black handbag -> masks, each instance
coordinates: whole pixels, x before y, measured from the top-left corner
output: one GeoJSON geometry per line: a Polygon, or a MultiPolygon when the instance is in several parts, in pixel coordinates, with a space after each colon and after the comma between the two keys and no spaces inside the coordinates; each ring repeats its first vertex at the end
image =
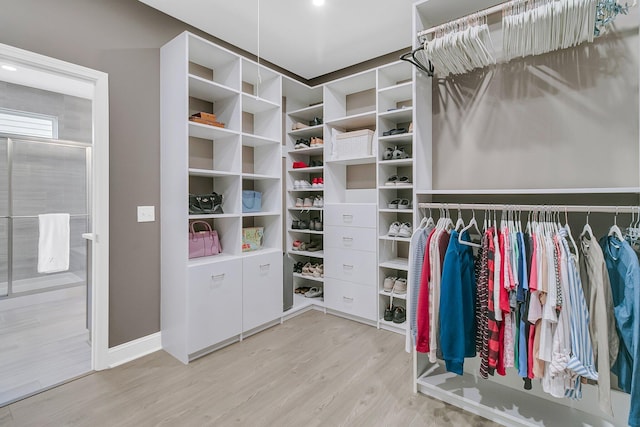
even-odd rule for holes
{"type": "Polygon", "coordinates": [[[224,212],[222,208],[223,200],[223,196],[213,191],[212,193],[199,195],[189,194],[189,214],[223,214],[224,212]]]}

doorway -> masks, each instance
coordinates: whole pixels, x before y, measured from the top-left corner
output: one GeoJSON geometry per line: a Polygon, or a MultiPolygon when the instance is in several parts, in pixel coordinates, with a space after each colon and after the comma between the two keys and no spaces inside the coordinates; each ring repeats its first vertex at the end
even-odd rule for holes
{"type": "Polygon", "coordinates": [[[108,95],[106,74],[0,44],[0,407],[93,371],[108,368],[108,95]],[[52,269],[42,268],[47,249],[42,237],[47,234],[43,214],[56,214],[55,231],[65,230],[48,253],[62,254],[62,265],[52,269]]]}

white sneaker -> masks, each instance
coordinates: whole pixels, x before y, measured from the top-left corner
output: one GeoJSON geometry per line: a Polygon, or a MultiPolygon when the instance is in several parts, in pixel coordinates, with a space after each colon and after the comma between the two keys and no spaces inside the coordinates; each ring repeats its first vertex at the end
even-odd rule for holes
{"type": "Polygon", "coordinates": [[[300,187],[301,189],[312,188],[312,184],[305,180],[301,180],[300,183],[300,187]]]}
{"type": "Polygon", "coordinates": [[[400,231],[401,224],[400,223],[396,221],[391,224],[388,231],[388,236],[392,237],[396,237],[400,231]]]}
{"type": "Polygon", "coordinates": [[[397,278],[392,288],[392,293],[402,295],[406,294],[407,290],[407,280],[403,278],[397,278]]]}
{"type": "Polygon", "coordinates": [[[294,189],[299,189],[301,188],[300,184],[301,186],[301,181],[299,180],[295,180],[294,183],[294,189]]]}
{"type": "Polygon", "coordinates": [[[397,234],[397,237],[410,238],[413,232],[411,223],[406,223],[401,224],[399,230],[397,234]]]}
{"type": "Polygon", "coordinates": [[[320,196],[316,196],[313,202],[313,207],[322,208],[324,205],[323,198],[320,196]]]}
{"type": "Polygon", "coordinates": [[[299,207],[302,208],[304,202],[302,198],[296,198],[296,200],[295,207],[299,207]]]}
{"type": "Polygon", "coordinates": [[[305,198],[303,203],[303,207],[313,207],[313,202],[311,198],[305,198]]]}

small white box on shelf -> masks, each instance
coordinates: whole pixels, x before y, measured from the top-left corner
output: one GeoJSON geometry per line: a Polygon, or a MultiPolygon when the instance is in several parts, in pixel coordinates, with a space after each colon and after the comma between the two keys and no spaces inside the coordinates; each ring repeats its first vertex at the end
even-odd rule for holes
{"type": "Polygon", "coordinates": [[[332,155],[332,159],[335,160],[349,158],[365,157],[373,155],[373,145],[372,143],[374,131],[367,129],[363,129],[361,130],[335,134],[332,155]]]}

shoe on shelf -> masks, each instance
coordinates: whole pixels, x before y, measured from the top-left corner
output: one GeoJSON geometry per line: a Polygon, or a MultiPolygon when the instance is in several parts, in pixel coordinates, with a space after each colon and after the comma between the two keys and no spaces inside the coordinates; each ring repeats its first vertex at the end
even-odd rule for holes
{"type": "Polygon", "coordinates": [[[291,230],[292,229],[299,229],[299,225],[300,221],[298,220],[292,220],[291,230]]]}
{"type": "Polygon", "coordinates": [[[300,250],[300,245],[303,243],[299,240],[294,240],[292,243],[292,250],[297,251],[295,250],[300,250]]]}
{"type": "Polygon", "coordinates": [[[317,137],[313,137],[311,138],[310,147],[320,147],[324,145],[324,142],[322,138],[317,137]]]}
{"type": "MultiPolygon", "coordinates": [[[[297,189],[305,189],[312,188],[312,186],[308,181],[304,180],[300,180],[298,181],[297,182],[298,186],[297,189]]],[[[294,186],[295,188],[295,185],[294,186]]]]}
{"type": "Polygon", "coordinates": [[[391,292],[393,288],[397,278],[389,276],[390,277],[386,277],[383,283],[383,290],[387,292],[391,292]]]}
{"type": "Polygon", "coordinates": [[[313,120],[309,121],[309,126],[317,126],[322,124],[323,122],[321,118],[317,117],[316,116],[313,120]]]}
{"type": "Polygon", "coordinates": [[[323,188],[323,178],[319,177],[320,178],[313,178],[312,183],[312,188],[323,188]]]}
{"type": "Polygon", "coordinates": [[[312,167],[321,167],[323,166],[323,162],[320,160],[312,160],[309,162],[309,166],[312,167]]]}
{"type": "Polygon", "coordinates": [[[313,200],[310,198],[308,197],[304,199],[303,206],[304,208],[308,208],[313,207],[313,200]]]}
{"type": "Polygon", "coordinates": [[[394,186],[398,180],[400,178],[396,175],[391,175],[393,176],[388,177],[387,182],[386,180],[385,186],[394,186]]]}
{"type": "Polygon", "coordinates": [[[309,140],[305,139],[298,139],[295,144],[294,149],[303,149],[310,148],[309,144],[309,140]]]}
{"type": "Polygon", "coordinates": [[[388,136],[400,134],[407,133],[407,132],[406,128],[396,128],[398,129],[393,129],[383,132],[383,136],[388,136]]]}
{"type": "Polygon", "coordinates": [[[390,147],[387,147],[384,153],[383,152],[382,160],[390,160],[393,158],[393,154],[394,150],[390,147]]]}
{"type": "Polygon", "coordinates": [[[294,293],[299,294],[305,295],[304,294],[309,291],[310,287],[299,287],[295,289],[294,293]]]}
{"type": "Polygon", "coordinates": [[[395,184],[399,186],[404,185],[410,185],[411,183],[410,177],[402,176],[400,177],[399,177],[395,183],[395,184]]]}
{"type": "Polygon", "coordinates": [[[317,195],[314,200],[313,203],[313,207],[322,208],[324,205],[323,197],[318,195],[317,195]]]}
{"type": "Polygon", "coordinates": [[[405,151],[404,147],[395,147],[393,151],[392,157],[394,160],[410,158],[409,154],[405,152],[405,151]]]}
{"type": "Polygon", "coordinates": [[[306,168],[310,166],[304,162],[300,161],[294,161],[292,166],[294,170],[295,169],[306,168]]]}
{"type": "Polygon", "coordinates": [[[398,209],[400,202],[404,199],[395,199],[391,201],[387,205],[389,209],[398,209]]]}
{"type": "Polygon", "coordinates": [[[411,122],[408,128],[408,132],[411,133],[413,132],[413,122],[411,122]]]}
{"type": "Polygon", "coordinates": [[[292,128],[292,130],[296,130],[305,128],[309,127],[309,126],[305,124],[300,122],[295,122],[297,123],[293,123],[292,128]]]}
{"type": "Polygon", "coordinates": [[[403,278],[397,278],[394,282],[393,286],[392,287],[392,293],[400,295],[402,295],[406,294],[407,290],[407,280],[403,278]]]}
{"type": "Polygon", "coordinates": [[[390,305],[385,308],[384,316],[383,317],[385,321],[392,321],[393,319],[394,308],[396,308],[392,305],[390,305]]]}
{"type": "Polygon", "coordinates": [[[314,277],[319,278],[324,277],[324,271],[323,264],[318,264],[315,268],[313,275],[314,277]]]}
{"type": "Polygon", "coordinates": [[[307,230],[309,229],[309,225],[306,221],[302,220],[299,220],[298,223],[298,229],[303,230],[307,230]]]}
{"type": "Polygon", "coordinates": [[[302,208],[304,203],[304,200],[301,198],[296,198],[296,200],[295,207],[302,208]]]}
{"type": "Polygon", "coordinates": [[[316,220],[315,218],[314,230],[317,231],[323,231],[323,223],[318,217],[316,220]]]}
{"type": "Polygon", "coordinates": [[[308,298],[315,298],[320,297],[323,295],[323,291],[321,287],[313,287],[303,295],[308,298]]]}
{"type": "Polygon", "coordinates": [[[322,245],[320,241],[312,241],[307,245],[307,249],[306,250],[310,252],[316,252],[322,250],[322,245]]]}
{"type": "Polygon", "coordinates": [[[398,306],[394,308],[393,313],[393,320],[392,318],[393,323],[400,324],[405,322],[406,320],[406,312],[404,308],[400,306],[398,306]]]}
{"type": "Polygon", "coordinates": [[[393,237],[399,236],[398,235],[399,231],[400,233],[401,223],[396,221],[390,225],[388,232],[388,236],[393,237]]]}
{"type": "Polygon", "coordinates": [[[401,224],[398,231],[396,235],[396,237],[410,238],[413,232],[411,223],[406,222],[401,224]]]}
{"type": "Polygon", "coordinates": [[[397,207],[400,210],[405,210],[410,209],[410,201],[407,199],[400,199],[398,204],[397,207]]]}

